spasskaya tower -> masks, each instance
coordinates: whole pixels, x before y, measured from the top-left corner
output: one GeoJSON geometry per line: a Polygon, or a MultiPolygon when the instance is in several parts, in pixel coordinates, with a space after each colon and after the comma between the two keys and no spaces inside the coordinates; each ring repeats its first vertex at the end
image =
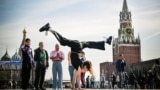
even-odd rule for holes
{"type": "Polygon", "coordinates": [[[132,26],[132,17],[131,10],[130,12],[128,8],[127,1],[125,0],[123,2],[122,10],[119,15],[119,21],[120,25],[118,31],[118,37],[113,40],[113,62],[118,59],[119,54],[123,54],[125,58],[126,63],[127,61],[127,66],[128,66],[133,63],[136,63],[141,61],[141,41],[139,35],[136,36],[138,37],[135,37],[134,32],[134,28],[132,26]]]}

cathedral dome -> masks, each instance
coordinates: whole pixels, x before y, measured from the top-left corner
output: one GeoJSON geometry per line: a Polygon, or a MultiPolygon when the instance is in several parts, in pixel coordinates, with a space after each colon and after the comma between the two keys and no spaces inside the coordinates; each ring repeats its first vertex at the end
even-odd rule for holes
{"type": "Polygon", "coordinates": [[[0,59],[3,61],[7,61],[11,60],[11,59],[6,49],[6,52],[2,58],[0,59]]]}
{"type": "Polygon", "coordinates": [[[16,52],[12,57],[13,62],[14,61],[18,61],[21,60],[21,56],[17,53],[17,50],[16,52]]]}

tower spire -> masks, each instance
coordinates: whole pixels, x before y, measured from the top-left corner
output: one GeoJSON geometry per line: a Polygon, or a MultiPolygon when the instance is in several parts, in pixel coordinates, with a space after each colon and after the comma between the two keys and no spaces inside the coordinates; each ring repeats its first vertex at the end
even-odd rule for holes
{"type": "Polygon", "coordinates": [[[24,42],[26,38],[26,32],[27,34],[25,27],[24,30],[21,32],[23,33],[23,37],[19,50],[19,52],[18,52],[20,56],[22,56],[21,52],[21,48],[23,44],[24,46],[24,42]]]}
{"type": "Polygon", "coordinates": [[[127,1],[125,0],[123,2],[123,6],[122,11],[124,12],[128,12],[128,8],[127,1]]]}

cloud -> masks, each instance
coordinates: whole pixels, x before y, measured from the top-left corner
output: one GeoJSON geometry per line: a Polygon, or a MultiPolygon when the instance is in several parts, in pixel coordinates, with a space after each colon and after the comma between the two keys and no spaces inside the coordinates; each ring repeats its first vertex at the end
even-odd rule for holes
{"type": "Polygon", "coordinates": [[[143,42],[155,37],[160,35],[160,32],[156,32],[156,33],[150,35],[146,37],[142,40],[143,42]]]}

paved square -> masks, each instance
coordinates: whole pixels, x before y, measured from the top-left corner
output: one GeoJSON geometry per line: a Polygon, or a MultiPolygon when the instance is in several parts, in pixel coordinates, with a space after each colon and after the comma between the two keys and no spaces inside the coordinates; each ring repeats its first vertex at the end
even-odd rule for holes
{"type": "MultiPolygon", "coordinates": [[[[110,90],[108,89],[82,89],[85,90],[110,90]]],[[[1,90],[23,90],[21,89],[0,89],[1,90]]],[[[48,88],[45,90],[54,90],[52,88],[48,88]]],[[[62,89],[65,90],[72,90],[70,89],[62,89]]],[[[28,90],[30,90],[29,88],[28,90]]]]}

